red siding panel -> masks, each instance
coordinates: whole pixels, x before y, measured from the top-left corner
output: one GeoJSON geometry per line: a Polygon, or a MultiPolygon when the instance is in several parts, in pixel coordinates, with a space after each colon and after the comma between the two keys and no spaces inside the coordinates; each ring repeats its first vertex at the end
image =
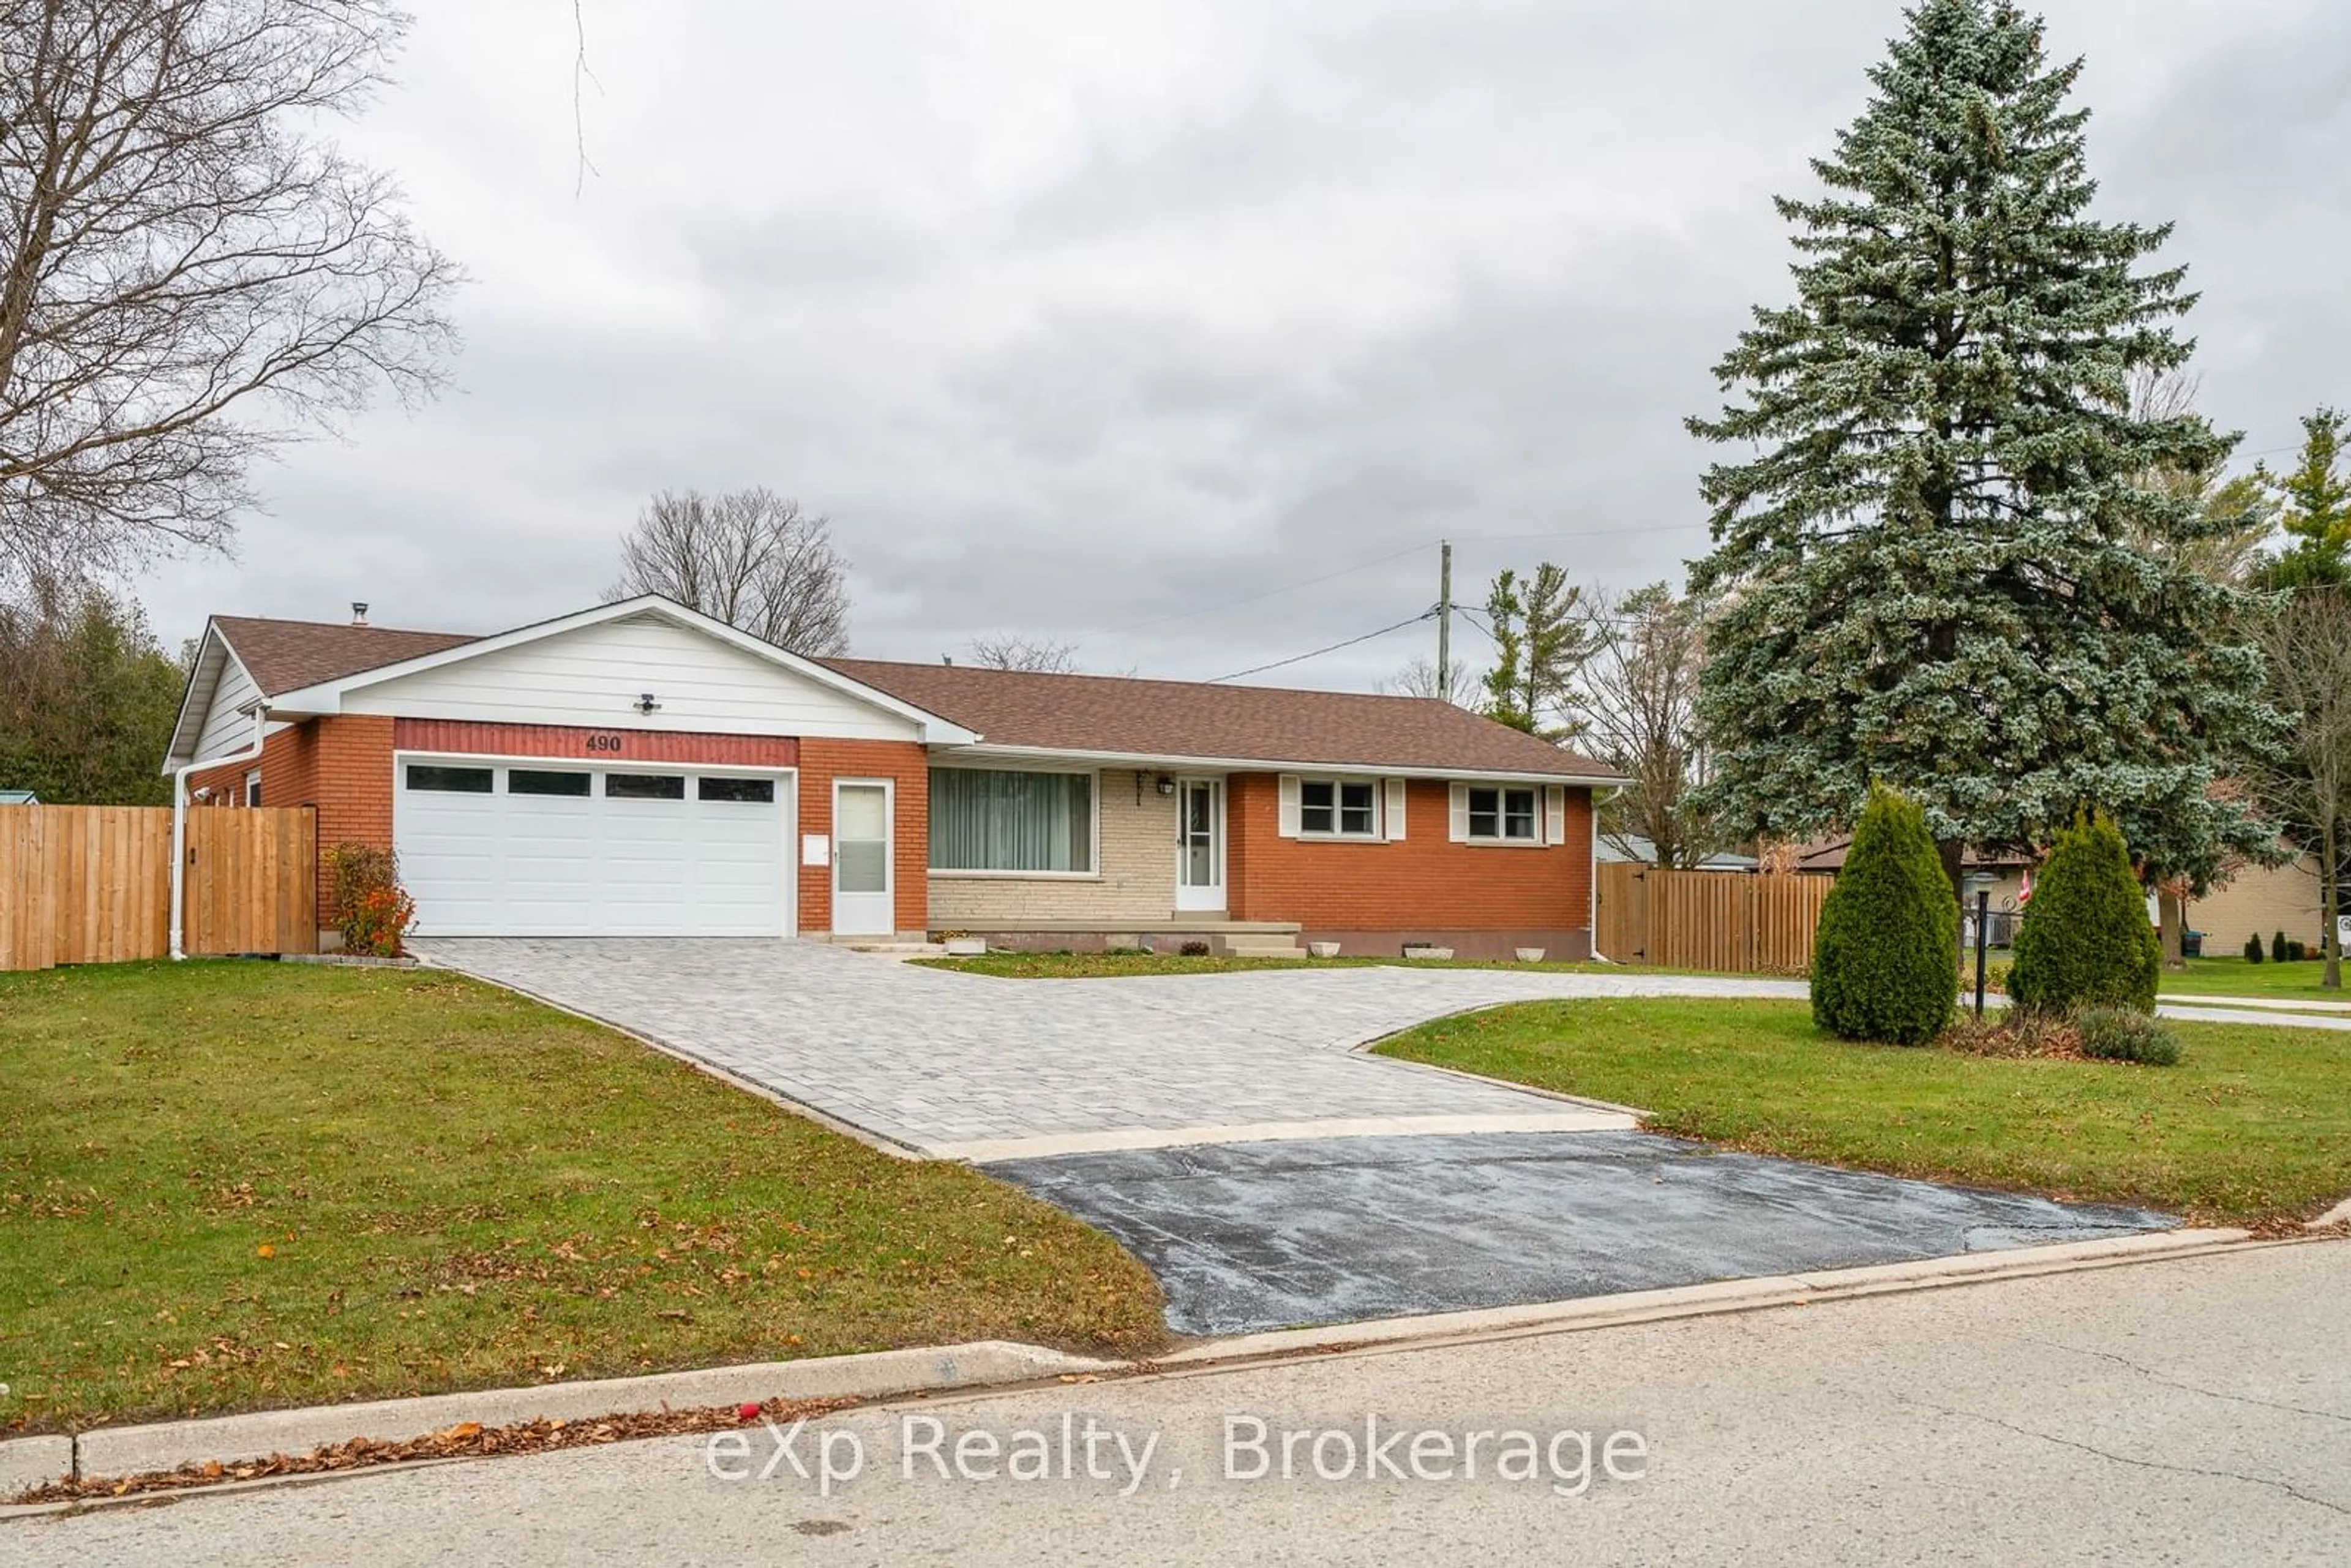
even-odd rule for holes
{"type": "Polygon", "coordinates": [[[794,768],[799,762],[799,741],[787,737],[407,718],[397,719],[393,743],[399,750],[480,755],[568,758],[603,762],[635,761],[672,764],[772,768],[794,768]]]}

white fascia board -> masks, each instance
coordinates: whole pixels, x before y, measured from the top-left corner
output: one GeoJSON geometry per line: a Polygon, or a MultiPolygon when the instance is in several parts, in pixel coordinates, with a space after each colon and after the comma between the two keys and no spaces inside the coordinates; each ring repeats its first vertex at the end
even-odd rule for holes
{"type": "Polygon", "coordinates": [[[281,695],[269,700],[272,712],[313,716],[340,714],[346,694],[598,624],[648,612],[916,725],[920,741],[932,745],[969,745],[981,738],[977,733],[814,662],[791,653],[665,597],[649,594],[605,604],[281,695]]]}
{"type": "Polygon", "coordinates": [[[1003,745],[977,744],[937,752],[934,760],[947,767],[960,760],[1034,764],[1060,760],[1086,766],[1176,770],[1329,773],[1335,775],[1545,784],[1619,790],[1628,782],[1621,777],[1443,768],[1411,765],[1299,759],[1222,758],[1078,750],[1003,745]]]}
{"type": "Polygon", "coordinates": [[[180,766],[196,758],[193,757],[227,666],[234,665],[250,682],[252,677],[227,640],[209,617],[179,707],[165,758],[158,772],[168,778],[180,766]],[[199,706],[194,700],[200,684],[204,688],[204,701],[199,706]]]}

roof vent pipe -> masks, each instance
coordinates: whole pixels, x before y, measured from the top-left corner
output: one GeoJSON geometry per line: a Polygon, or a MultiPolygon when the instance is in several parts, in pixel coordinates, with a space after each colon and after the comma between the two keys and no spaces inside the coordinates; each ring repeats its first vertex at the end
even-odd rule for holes
{"type": "Polygon", "coordinates": [[[350,606],[351,612],[350,624],[355,627],[363,627],[369,624],[367,618],[369,608],[368,601],[352,601],[350,606]]]}

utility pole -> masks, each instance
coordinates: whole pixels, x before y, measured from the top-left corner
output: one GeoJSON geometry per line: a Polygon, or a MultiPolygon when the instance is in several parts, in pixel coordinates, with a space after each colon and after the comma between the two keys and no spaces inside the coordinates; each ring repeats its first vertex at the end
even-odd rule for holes
{"type": "Polygon", "coordinates": [[[1449,646],[1452,603],[1452,548],[1449,540],[1440,540],[1440,591],[1438,605],[1437,674],[1437,695],[1441,700],[1451,701],[1449,646]]]}

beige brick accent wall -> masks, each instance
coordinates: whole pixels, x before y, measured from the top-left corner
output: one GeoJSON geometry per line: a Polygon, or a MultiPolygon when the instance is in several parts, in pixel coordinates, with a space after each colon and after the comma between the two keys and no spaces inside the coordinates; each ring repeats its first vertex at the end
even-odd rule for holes
{"type": "Polygon", "coordinates": [[[2236,956],[2249,935],[2258,934],[2266,946],[2274,932],[2283,930],[2289,938],[2315,946],[2324,931],[2315,858],[2305,856],[2297,862],[2277,868],[2250,866],[2241,870],[2228,884],[2190,904],[2186,916],[2189,926],[2205,933],[2202,949],[2207,956],[2236,956]]]}
{"type": "Polygon", "coordinates": [[[1155,793],[1155,772],[1141,774],[1141,803],[1137,805],[1137,773],[1105,769],[1095,775],[1099,803],[1098,876],[1092,879],[976,877],[933,871],[929,876],[929,917],[932,929],[986,929],[992,921],[1022,924],[1056,919],[1111,924],[1122,920],[1166,921],[1174,913],[1176,800],[1155,793]]]}

